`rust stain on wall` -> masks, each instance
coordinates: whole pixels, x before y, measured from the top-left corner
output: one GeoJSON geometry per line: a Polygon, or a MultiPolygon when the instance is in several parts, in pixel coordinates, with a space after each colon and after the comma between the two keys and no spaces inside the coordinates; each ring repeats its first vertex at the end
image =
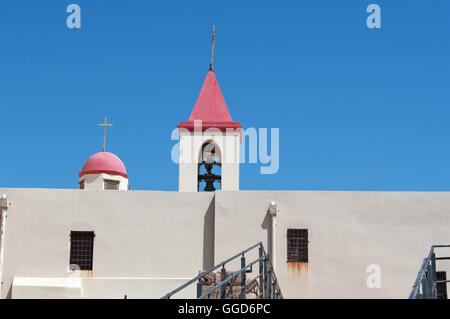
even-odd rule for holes
{"type": "Polygon", "coordinates": [[[302,275],[303,277],[307,276],[308,272],[308,263],[306,262],[289,262],[287,263],[288,271],[289,272],[296,275],[296,276],[300,278],[302,275]]]}
{"type": "Polygon", "coordinates": [[[82,271],[81,272],[81,277],[86,278],[93,278],[93,271],[91,270],[84,270],[82,271]]]}

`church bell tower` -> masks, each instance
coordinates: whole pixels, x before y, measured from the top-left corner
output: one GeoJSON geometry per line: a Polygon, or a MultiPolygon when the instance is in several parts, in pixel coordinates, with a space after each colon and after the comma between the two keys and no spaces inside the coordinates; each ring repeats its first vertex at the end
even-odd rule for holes
{"type": "Polygon", "coordinates": [[[239,156],[242,127],[239,122],[232,121],[231,117],[216,78],[213,64],[214,42],[214,28],[213,26],[212,55],[210,68],[188,121],[182,121],[178,126],[180,139],[179,174],[179,192],[190,192],[224,190],[235,191],[239,190],[239,156]]]}

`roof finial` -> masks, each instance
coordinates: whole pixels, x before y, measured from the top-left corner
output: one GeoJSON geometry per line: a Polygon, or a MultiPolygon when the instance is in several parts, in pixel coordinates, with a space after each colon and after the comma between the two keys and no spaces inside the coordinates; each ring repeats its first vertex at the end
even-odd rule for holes
{"type": "Polygon", "coordinates": [[[113,124],[111,124],[107,123],[107,118],[105,115],[105,119],[104,124],[98,124],[98,126],[104,126],[104,135],[103,148],[103,152],[105,152],[106,148],[106,130],[107,126],[113,126],[113,124]]]}
{"type": "Polygon", "coordinates": [[[215,30],[215,25],[213,25],[212,30],[212,51],[211,58],[210,71],[214,71],[213,61],[214,55],[214,46],[215,30]]]}

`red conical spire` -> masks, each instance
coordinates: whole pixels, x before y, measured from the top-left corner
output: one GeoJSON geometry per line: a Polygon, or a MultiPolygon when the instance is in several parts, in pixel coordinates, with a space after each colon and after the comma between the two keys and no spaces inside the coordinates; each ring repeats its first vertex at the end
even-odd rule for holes
{"type": "Polygon", "coordinates": [[[208,128],[217,128],[224,131],[228,128],[241,128],[240,122],[233,122],[232,120],[216,78],[214,71],[210,70],[207,75],[193,110],[188,121],[186,122],[181,122],[178,126],[186,129],[193,130],[195,120],[202,120],[202,129],[203,131],[208,128]]]}
{"type": "Polygon", "coordinates": [[[199,120],[208,121],[217,121],[228,122],[232,121],[232,120],[227,107],[218,83],[216,79],[214,71],[209,71],[207,75],[197,100],[193,110],[190,116],[189,121],[199,120]]]}

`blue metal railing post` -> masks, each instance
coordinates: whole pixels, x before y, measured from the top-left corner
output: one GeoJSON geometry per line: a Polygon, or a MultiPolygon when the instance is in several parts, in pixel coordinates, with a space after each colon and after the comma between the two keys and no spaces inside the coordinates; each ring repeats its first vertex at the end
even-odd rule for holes
{"type": "MultiPolygon", "coordinates": [[[[422,282],[422,286],[423,298],[427,299],[429,298],[428,294],[429,292],[428,288],[428,284],[427,271],[425,271],[425,274],[422,282]]],[[[426,270],[428,269],[428,265],[426,265],[426,270]]]]}
{"type": "MultiPolygon", "coordinates": [[[[227,285],[223,285],[225,286],[222,286],[221,293],[221,299],[225,299],[226,297],[226,291],[227,285]]],[[[224,281],[226,277],[226,270],[224,265],[221,270],[221,281],[224,281]]]]}
{"type": "Polygon", "coordinates": [[[263,288],[264,293],[263,298],[265,299],[269,298],[268,297],[267,280],[268,276],[267,262],[267,258],[264,258],[264,276],[263,274],[264,290],[263,288]]]}
{"type": "MultiPolygon", "coordinates": [[[[241,294],[241,299],[246,299],[246,271],[243,271],[241,274],[241,285],[242,289],[241,294]]],[[[245,268],[246,264],[244,253],[241,258],[241,269],[244,268],[245,268]]]]}
{"type": "Polygon", "coordinates": [[[431,256],[430,276],[431,278],[431,298],[433,299],[437,299],[437,290],[436,283],[437,279],[436,270],[436,256],[434,252],[433,252],[431,256]]]}
{"type": "MultiPolygon", "coordinates": [[[[259,265],[259,299],[263,298],[263,262],[264,261],[260,260],[259,265]]],[[[261,258],[263,255],[263,250],[262,243],[259,248],[259,257],[261,258]]]]}
{"type": "Polygon", "coordinates": [[[267,282],[268,296],[269,299],[272,299],[272,269],[269,269],[268,272],[267,282]]]}
{"type": "Polygon", "coordinates": [[[199,278],[199,282],[197,284],[197,298],[201,296],[202,294],[202,284],[199,278]]]}
{"type": "Polygon", "coordinates": [[[433,290],[433,280],[432,271],[431,262],[428,267],[427,273],[428,285],[429,292],[428,293],[429,297],[428,298],[432,299],[433,293],[432,288],[433,290]]]}

